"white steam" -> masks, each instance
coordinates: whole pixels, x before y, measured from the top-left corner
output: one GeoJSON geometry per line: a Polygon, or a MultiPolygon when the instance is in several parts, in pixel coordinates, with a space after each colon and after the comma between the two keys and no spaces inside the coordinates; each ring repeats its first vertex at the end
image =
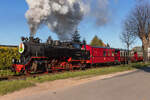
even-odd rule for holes
{"type": "Polygon", "coordinates": [[[30,29],[31,36],[32,35],[34,35],[39,27],[43,24],[47,25],[51,30],[52,31],[56,33],[60,39],[67,39],[67,38],[71,32],[75,30],[77,26],[82,19],[85,13],[86,12],[84,7],[81,1],[79,0],[26,0],[29,6],[29,10],[26,13],[26,18],[27,18],[30,29]]]}
{"type": "Polygon", "coordinates": [[[58,35],[59,39],[63,40],[69,38],[72,32],[74,32],[78,25],[82,19],[84,15],[94,16],[96,19],[97,26],[98,25],[102,25],[107,23],[108,19],[107,20],[108,12],[108,0],[95,0],[97,4],[93,7],[91,6],[91,2],[95,1],[93,0],[26,0],[27,3],[29,7],[29,9],[26,13],[25,15],[28,21],[29,26],[30,28],[30,32],[31,36],[33,36],[41,25],[47,25],[50,29],[52,31],[58,35]]]}

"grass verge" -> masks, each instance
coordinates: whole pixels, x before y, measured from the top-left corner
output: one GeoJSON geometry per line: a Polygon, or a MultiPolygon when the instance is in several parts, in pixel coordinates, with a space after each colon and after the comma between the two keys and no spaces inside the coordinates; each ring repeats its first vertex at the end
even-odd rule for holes
{"type": "Polygon", "coordinates": [[[24,80],[17,80],[19,81],[15,80],[13,81],[4,81],[0,82],[0,95],[2,95],[13,92],[18,90],[22,90],[21,89],[33,86],[35,86],[35,84],[24,80]]]}
{"type": "Polygon", "coordinates": [[[36,83],[41,83],[43,82],[56,80],[61,79],[71,78],[83,76],[89,76],[102,75],[111,74],[113,73],[126,71],[136,69],[141,69],[147,67],[149,65],[150,65],[148,62],[147,64],[141,63],[135,63],[127,65],[122,65],[106,67],[90,69],[82,71],[71,72],[67,72],[55,74],[45,75],[33,78],[27,78],[26,80],[22,80],[6,81],[1,81],[0,84],[0,95],[3,95],[18,90],[32,86],[35,86],[36,83]]]}

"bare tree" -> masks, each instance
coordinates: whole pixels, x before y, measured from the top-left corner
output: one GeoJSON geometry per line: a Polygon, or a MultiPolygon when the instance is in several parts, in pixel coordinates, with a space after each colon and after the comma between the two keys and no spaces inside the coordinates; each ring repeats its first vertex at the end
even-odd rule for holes
{"type": "MultiPolygon", "coordinates": [[[[136,38],[136,36],[130,32],[127,28],[125,28],[121,34],[120,35],[120,39],[122,42],[123,43],[126,45],[127,49],[128,50],[129,50],[131,45],[135,42],[136,38]]],[[[126,25],[123,27],[127,27],[129,26],[125,26],[128,24],[124,24],[126,25]]]]}
{"type": "Polygon", "coordinates": [[[108,42],[106,46],[106,47],[110,48],[110,46],[108,42]]]}
{"type": "Polygon", "coordinates": [[[138,37],[139,37],[142,42],[143,54],[145,63],[147,60],[148,62],[148,57],[147,53],[148,51],[148,47],[150,47],[150,4],[147,2],[140,2],[140,3],[136,5],[136,6],[130,14],[129,12],[129,15],[125,22],[125,24],[127,24],[125,28],[127,28],[127,29],[130,33],[134,35],[134,34],[138,37]]]}

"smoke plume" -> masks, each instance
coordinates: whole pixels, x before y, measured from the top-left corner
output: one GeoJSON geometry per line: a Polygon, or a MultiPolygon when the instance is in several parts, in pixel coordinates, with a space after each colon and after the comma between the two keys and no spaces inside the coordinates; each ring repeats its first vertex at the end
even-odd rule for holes
{"type": "Polygon", "coordinates": [[[96,24],[98,25],[102,25],[107,23],[108,19],[107,20],[108,12],[108,0],[96,0],[97,5],[93,8],[91,4],[92,1],[96,1],[94,0],[26,0],[27,3],[29,7],[29,9],[26,13],[25,15],[27,19],[30,28],[30,32],[31,36],[35,36],[34,35],[41,25],[47,25],[50,29],[52,31],[58,35],[59,39],[64,40],[68,39],[69,36],[70,38],[71,33],[74,32],[78,25],[85,15],[94,16],[92,17],[96,18],[96,24]]]}
{"type": "Polygon", "coordinates": [[[82,19],[84,15],[85,11],[86,13],[84,6],[80,0],[26,0],[29,6],[29,10],[26,13],[26,18],[27,18],[30,29],[30,33],[32,37],[36,32],[39,27],[43,24],[47,25],[50,29],[58,35],[59,39],[63,39],[63,40],[67,38],[70,33],[75,30],[77,26],[82,19]]]}

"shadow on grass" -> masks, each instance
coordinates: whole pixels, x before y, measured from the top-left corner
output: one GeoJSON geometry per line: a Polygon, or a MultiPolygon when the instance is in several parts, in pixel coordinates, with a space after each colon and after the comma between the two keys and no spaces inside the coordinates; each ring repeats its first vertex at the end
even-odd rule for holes
{"type": "Polygon", "coordinates": [[[150,66],[149,68],[150,65],[148,64],[134,64],[136,65],[132,65],[132,67],[137,69],[142,70],[146,72],[149,72],[150,74],[150,66]]]}

